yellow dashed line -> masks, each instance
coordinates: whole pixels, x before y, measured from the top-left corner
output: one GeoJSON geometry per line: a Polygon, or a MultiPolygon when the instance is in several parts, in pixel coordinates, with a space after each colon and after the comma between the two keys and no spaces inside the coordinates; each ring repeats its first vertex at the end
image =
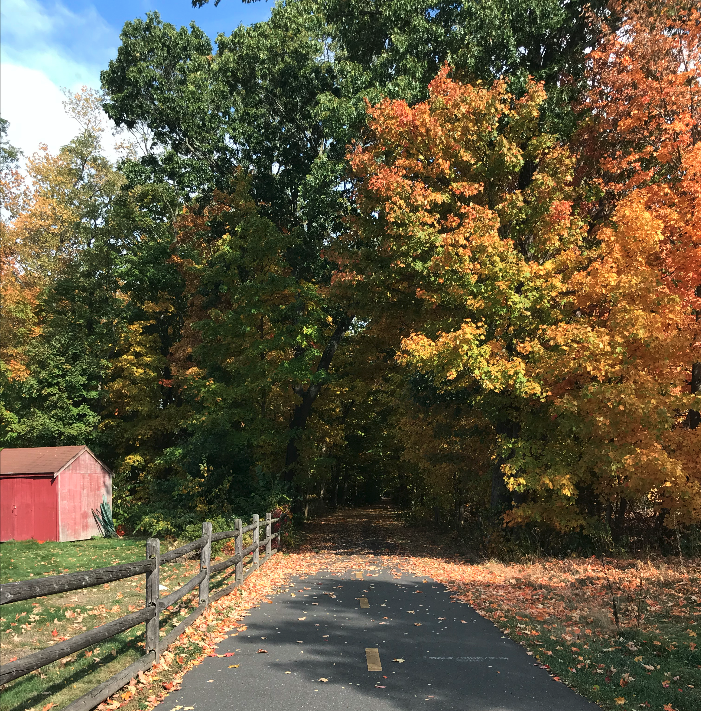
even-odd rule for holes
{"type": "Polygon", "coordinates": [[[365,651],[368,670],[374,672],[378,671],[382,671],[382,669],[379,652],[379,648],[366,648],[365,651]]]}

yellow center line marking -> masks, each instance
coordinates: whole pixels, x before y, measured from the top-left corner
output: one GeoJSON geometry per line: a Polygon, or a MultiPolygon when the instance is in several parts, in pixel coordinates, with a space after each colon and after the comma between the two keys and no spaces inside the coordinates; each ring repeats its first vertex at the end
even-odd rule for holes
{"type": "Polygon", "coordinates": [[[382,671],[382,668],[378,648],[365,648],[368,671],[374,671],[372,672],[382,671]]]}
{"type": "Polygon", "coordinates": [[[358,599],[360,603],[360,608],[368,608],[370,607],[368,599],[366,597],[362,597],[358,599]]]}

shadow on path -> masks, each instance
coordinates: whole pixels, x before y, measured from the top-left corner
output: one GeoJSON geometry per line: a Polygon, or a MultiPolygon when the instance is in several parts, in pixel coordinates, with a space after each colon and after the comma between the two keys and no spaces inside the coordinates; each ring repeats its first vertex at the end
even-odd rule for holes
{"type": "Polygon", "coordinates": [[[251,611],[244,628],[218,645],[218,654],[233,653],[230,657],[210,657],[185,675],[181,689],[160,706],[166,711],[191,706],[197,711],[226,711],[239,707],[251,711],[275,711],[343,709],[347,711],[437,709],[444,711],[584,711],[599,708],[555,681],[525,651],[467,605],[456,603],[443,585],[390,568],[385,555],[430,554],[431,547],[410,529],[398,526],[385,507],[339,513],[309,525],[307,549],[333,553],[349,566],[342,572],[325,572],[292,582],[286,591],[251,611]],[[383,671],[368,671],[366,648],[378,650],[383,671]],[[367,598],[368,608],[360,608],[360,598],[367,598]]]}

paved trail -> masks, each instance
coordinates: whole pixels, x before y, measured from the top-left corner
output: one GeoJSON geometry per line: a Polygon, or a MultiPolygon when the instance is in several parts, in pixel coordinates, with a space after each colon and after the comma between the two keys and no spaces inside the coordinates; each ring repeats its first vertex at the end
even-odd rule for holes
{"type": "Polygon", "coordinates": [[[474,711],[584,711],[598,708],[549,676],[522,647],[503,636],[497,628],[466,605],[452,602],[449,591],[429,579],[389,571],[379,553],[397,553],[408,544],[420,544],[386,535],[387,518],[381,511],[356,513],[356,520],[332,520],[313,533],[318,544],[323,536],[326,551],[333,549],[349,563],[344,573],[324,573],[293,581],[286,591],[250,612],[245,628],[218,645],[218,654],[234,652],[234,656],[210,657],[185,675],[181,689],[167,698],[158,711],[192,706],[196,711],[282,711],[343,709],[347,711],[387,711],[423,709],[474,711]]]}

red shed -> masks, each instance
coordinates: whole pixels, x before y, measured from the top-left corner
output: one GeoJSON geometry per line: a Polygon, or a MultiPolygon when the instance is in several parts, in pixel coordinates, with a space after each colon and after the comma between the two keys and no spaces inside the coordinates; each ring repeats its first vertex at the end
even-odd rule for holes
{"type": "Polygon", "coordinates": [[[0,541],[31,539],[57,541],[83,540],[100,534],[90,509],[98,509],[104,498],[112,506],[112,472],[85,446],[62,446],[64,447],[6,448],[0,451],[0,541]]]}

